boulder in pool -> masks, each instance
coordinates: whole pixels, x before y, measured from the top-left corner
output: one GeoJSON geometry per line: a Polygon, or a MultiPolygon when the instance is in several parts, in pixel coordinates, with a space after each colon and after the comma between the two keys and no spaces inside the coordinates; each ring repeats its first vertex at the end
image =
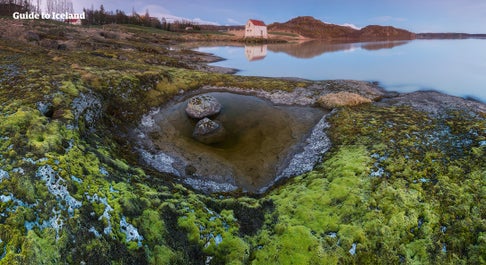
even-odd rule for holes
{"type": "Polygon", "coordinates": [[[201,119],[207,117],[213,116],[217,114],[221,111],[221,105],[215,97],[207,95],[199,95],[191,98],[189,100],[185,111],[188,116],[195,119],[201,119]]]}
{"type": "Polygon", "coordinates": [[[223,126],[219,123],[208,118],[204,118],[197,123],[193,132],[193,137],[198,141],[205,144],[212,144],[224,141],[225,135],[225,130],[223,126]]]}

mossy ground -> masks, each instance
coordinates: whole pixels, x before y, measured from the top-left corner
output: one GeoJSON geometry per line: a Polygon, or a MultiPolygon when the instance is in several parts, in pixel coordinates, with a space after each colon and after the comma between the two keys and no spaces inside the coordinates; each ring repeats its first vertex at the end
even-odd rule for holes
{"type": "Polygon", "coordinates": [[[112,39],[88,43],[80,42],[80,47],[67,51],[47,50],[34,44],[21,44],[0,38],[0,264],[125,264],[474,264],[486,263],[486,117],[471,116],[461,112],[450,112],[447,116],[434,118],[406,107],[377,107],[370,104],[352,108],[342,108],[330,118],[331,127],[328,131],[334,146],[314,171],[292,179],[261,197],[235,196],[224,194],[205,195],[194,192],[137,163],[137,159],[123,135],[123,129],[128,124],[137,122],[142,114],[179,93],[206,85],[288,90],[308,83],[262,78],[242,77],[196,71],[175,52],[170,52],[160,43],[146,40],[157,40],[155,33],[137,29],[135,37],[129,39],[112,39]],[[99,120],[86,119],[86,113],[77,113],[73,105],[76,98],[93,93],[101,102],[99,120]]]}

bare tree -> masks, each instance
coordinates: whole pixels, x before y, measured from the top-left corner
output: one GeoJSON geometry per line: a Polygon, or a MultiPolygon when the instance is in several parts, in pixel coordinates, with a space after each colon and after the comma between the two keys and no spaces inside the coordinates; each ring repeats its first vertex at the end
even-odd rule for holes
{"type": "MultiPolygon", "coordinates": [[[[46,4],[47,10],[45,10],[49,13],[55,12],[56,13],[74,13],[73,4],[71,0],[46,0],[46,4]]],[[[40,0],[38,0],[36,1],[40,2],[40,0]]]]}
{"type": "Polygon", "coordinates": [[[36,11],[37,13],[41,13],[42,12],[41,9],[41,2],[42,4],[41,0],[37,0],[36,5],[36,11]]]}

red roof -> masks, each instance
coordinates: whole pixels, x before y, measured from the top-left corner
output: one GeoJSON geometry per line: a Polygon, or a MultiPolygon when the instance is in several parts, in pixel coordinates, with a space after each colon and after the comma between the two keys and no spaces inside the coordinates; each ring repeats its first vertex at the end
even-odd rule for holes
{"type": "Polygon", "coordinates": [[[264,21],[251,19],[249,20],[253,25],[258,26],[265,26],[265,23],[263,22],[264,21]]]}

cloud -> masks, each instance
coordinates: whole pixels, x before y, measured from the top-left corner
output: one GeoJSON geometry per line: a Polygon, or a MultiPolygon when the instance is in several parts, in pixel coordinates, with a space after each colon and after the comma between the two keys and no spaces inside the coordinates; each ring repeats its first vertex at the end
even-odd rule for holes
{"type": "Polygon", "coordinates": [[[353,24],[349,23],[345,23],[345,24],[340,25],[342,26],[349,27],[353,29],[359,30],[362,28],[360,27],[359,27],[353,24]]]}
{"type": "Polygon", "coordinates": [[[192,21],[198,24],[211,25],[219,25],[219,23],[210,21],[203,20],[200,18],[195,18],[190,21],[192,21]]]}
{"type": "Polygon", "coordinates": [[[167,22],[180,21],[184,20],[185,21],[190,21],[197,24],[212,25],[219,25],[218,23],[210,21],[207,21],[200,18],[187,18],[178,16],[171,14],[171,12],[163,7],[159,5],[148,5],[136,10],[140,14],[145,14],[146,10],[148,10],[151,17],[155,17],[161,19],[161,18],[165,18],[167,22]]]}

